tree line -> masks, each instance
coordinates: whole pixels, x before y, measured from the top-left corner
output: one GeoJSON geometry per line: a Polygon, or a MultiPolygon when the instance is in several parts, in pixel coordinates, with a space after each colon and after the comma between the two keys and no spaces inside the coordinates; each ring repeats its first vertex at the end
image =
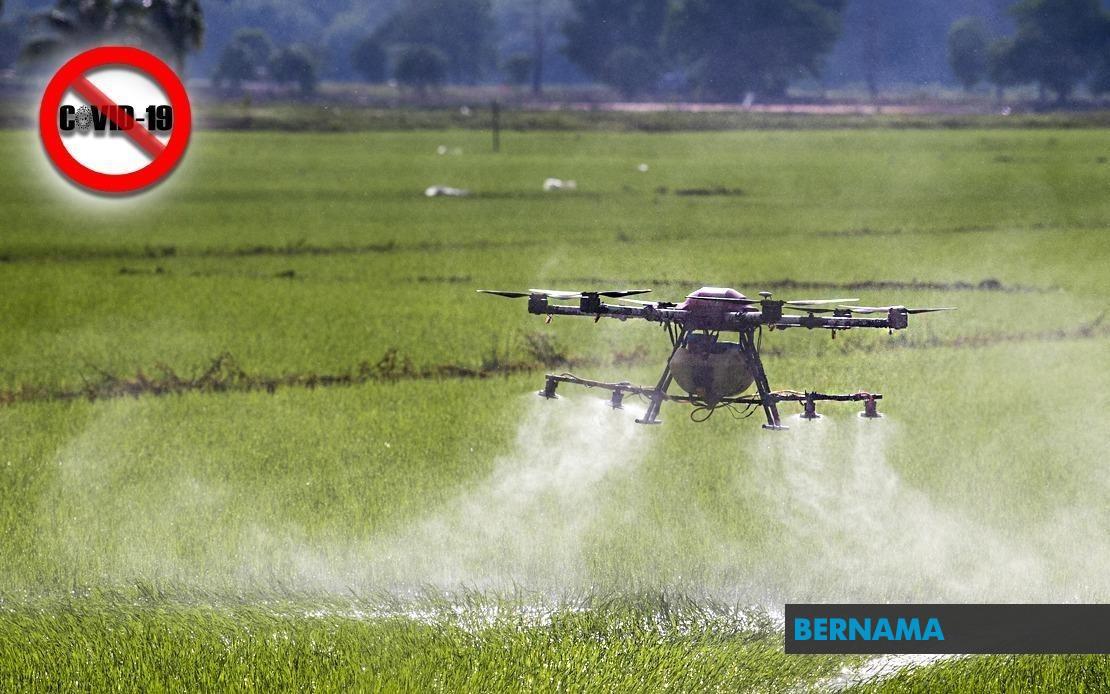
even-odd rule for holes
{"type": "Polygon", "coordinates": [[[1110,14],[1102,10],[1097,0],[1020,0],[1009,9],[1017,28],[1013,36],[991,38],[980,20],[970,17],[959,20],[951,26],[948,36],[948,57],[953,74],[967,90],[986,80],[998,89],[1034,83],[1041,91],[1042,101],[1050,91],[1059,103],[1067,101],[1079,84],[1086,82],[1091,92],[1097,94],[1110,92],[1110,14]]]}
{"type": "MultiPolygon", "coordinates": [[[[801,80],[820,80],[848,13],[857,22],[876,21],[876,0],[406,0],[362,29],[355,19],[331,45],[267,33],[262,27],[239,29],[225,38],[210,73],[216,83],[233,90],[254,79],[294,85],[305,94],[313,92],[327,62],[342,61],[363,80],[379,83],[390,79],[421,92],[449,83],[474,84],[498,79],[541,92],[553,45],[558,44],[558,55],[591,80],[610,85],[627,98],[665,93],[692,99],[733,101],[751,97],[778,98],[801,80]],[[503,35],[506,12],[519,29],[507,51],[503,35]]],[[[1013,30],[1000,34],[997,25],[972,16],[956,21],[948,30],[946,51],[952,75],[969,89],[987,81],[998,89],[1030,84],[1064,102],[1083,84],[1096,94],[1110,91],[1110,15],[1098,0],[1018,0],[1006,9],[1013,30]]],[[[187,57],[203,44],[206,26],[199,0],[57,0],[51,9],[36,16],[21,54],[28,63],[84,41],[115,39],[155,47],[183,67],[187,57]]]]}

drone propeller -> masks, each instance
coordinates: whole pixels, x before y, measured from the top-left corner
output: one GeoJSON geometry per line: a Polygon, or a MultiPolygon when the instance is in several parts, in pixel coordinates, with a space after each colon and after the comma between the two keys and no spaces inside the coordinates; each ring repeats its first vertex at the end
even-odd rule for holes
{"type": "Polygon", "coordinates": [[[507,298],[520,298],[530,296],[527,292],[502,291],[498,290],[492,290],[480,289],[476,292],[501,296],[507,298]]]}
{"type": "Polygon", "coordinates": [[[579,299],[586,295],[593,295],[610,298],[616,298],[649,293],[650,289],[605,290],[599,291],[571,291],[544,289],[530,289],[529,292],[533,294],[539,294],[556,299],[579,299]]]}
{"type": "Polygon", "coordinates": [[[546,289],[529,289],[529,294],[537,294],[545,296],[549,298],[558,299],[574,299],[581,298],[581,292],[546,289]]]}
{"type": "Polygon", "coordinates": [[[841,309],[841,307],[832,308],[830,307],[808,306],[796,306],[788,305],[783,308],[810,314],[825,313],[833,313],[841,309]]]}
{"type": "Polygon", "coordinates": [[[859,298],[841,298],[839,299],[824,299],[802,300],[795,300],[785,301],[783,305],[794,307],[821,306],[847,303],[859,301],[859,298]]]}
{"type": "Polygon", "coordinates": [[[615,298],[646,293],[652,291],[648,289],[616,290],[609,290],[594,292],[585,291],[581,292],[543,289],[530,289],[526,292],[479,289],[478,293],[485,293],[510,298],[521,298],[533,295],[542,295],[554,299],[579,299],[588,294],[615,298]]]}
{"type": "Polygon", "coordinates": [[[617,300],[625,303],[651,307],[656,308],[673,308],[678,305],[676,303],[667,301],[646,301],[623,298],[617,300]]]}
{"type": "Polygon", "coordinates": [[[955,307],[910,308],[903,306],[869,307],[861,306],[838,306],[839,309],[861,314],[880,313],[887,313],[892,310],[903,312],[907,314],[915,314],[933,312],[957,310],[955,307]]]}

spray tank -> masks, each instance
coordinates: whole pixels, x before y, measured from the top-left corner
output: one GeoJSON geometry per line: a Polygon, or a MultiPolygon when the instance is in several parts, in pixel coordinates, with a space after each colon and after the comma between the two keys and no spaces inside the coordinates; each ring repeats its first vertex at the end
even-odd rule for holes
{"type": "MultiPolygon", "coordinates": [[[[706,331],[689,334],[684,345],[678,349],[670,363],[675,382],[686,392],[704,400],[710,407],[724,398],[740,394],[750,388],[754,381],[738,343],[721,340],[719,332],[706,331]]],[[[753,311],[758,310],[745,303],[746,297],[735,289],[716,287],[704,287],[691,294],[678,308],[707,316],[739,311],[753,311]]]]}
{"type": "Polygon", "coordinates": [[[675,382],[686,392],[702,399],[711,406],[722,398],[740,394],[750,388],[755,380],[748,370],[738,344],[720,340],[717,334],[696,333],[687,336],[686,344],[675,353],[671,366],[675,382]]]}

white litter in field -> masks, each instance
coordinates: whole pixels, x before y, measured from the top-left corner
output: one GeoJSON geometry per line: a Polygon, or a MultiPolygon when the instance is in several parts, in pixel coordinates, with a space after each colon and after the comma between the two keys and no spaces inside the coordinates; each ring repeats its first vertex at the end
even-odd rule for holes
{"type": "Polygon", "coordinates": [[[649,166],[645,163],[641,163],[637,166],[637,170],[642,173],[645,173],[649,171],[649,166]]]}
{"type": "Polygon", "coordinates": [[[566,180],[550,177],[545,179],[542,187],[544,192],[550,192],[564,190],[577,190],[577,184],[575,180],[566,180]]]}
{"type": "Polygon", "coordinates": [[[446,186],[434,185],[427,188],[424,193],[426,197],[464,197],[470,194],[469,190],[446,186]]]}

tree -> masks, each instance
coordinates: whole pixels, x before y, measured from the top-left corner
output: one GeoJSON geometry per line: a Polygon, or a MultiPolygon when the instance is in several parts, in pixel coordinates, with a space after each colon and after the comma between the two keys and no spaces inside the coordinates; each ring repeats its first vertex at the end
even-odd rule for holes
{"type": "Polygon", "coordinates": [[[862,69],[862,75],[870,97],[872,101],[878,101],[880,89],[880,77],[885,63],[882,48],[886,32],[883,21],[885,14],[880,6],[881,0],[862,0],[853,4],[858,16],[861,38],[859,42],[859,63],[862,69]]]}
{"type": "Polygon", "coordinates": [[[504,66],[504,70],[507,76],[509,83],[515,86],[520,86],[528,83],[533,74],[533,60],[532,56],[526,53],[515,53],[506,60],[504,66]]]}
{"type": "Polygon", "coordinates": [[[137,32],[142,10],[141,6],[119,6],[110,0],[57,0],[54,8],[34,16],[33,21],[46,29],[46,33],[39,33],[25,42],[22,51],[22,59],[32,62],[48,59],[68,46],[77,45],[117,38],[137,32]]]}
{"type": "Polygon", "coordinates": [[[1100,8],[1099,0],[1021,0],[1010,10],[1017,23],[1017,32],[1013,39],[994,46],[992,74],[1017,83],[1037,83],[1042,91],[1049,90],[1055,93],[1058,103],[1067,101],[1076,85],[1087,76],[1110,47],[1110,16],[1100,8]]]}
{"type": "Polygon", "coordinates": [[[317,65],[314,56],[304,47],[300,45],[294,45],[280,50],[274,55],[270,65],[270,71],[274,80],[280,84],[297,83],[303,96],[308,96],[314,91],[317,80],[317,65]]]}
{"type": "Polygon", "coordinates": [[[29,61],[44,59],[72,45],[106,41],[135,42],[167,50],[176,64],[179,72],[183,72],[187,53],[199,49],[202,44],[204,29],[203,15],[198,0],[57,0],[54,8],[35,17],[37,22],[47,27],[47,33],[36,36],[25,43],[22,56],[29,61]]]}
{"type": "Polygon", "coordinates": [[[187,52],[199,50],[203,43],[205,25],[199,0],[143,0],[143,6],[147,8],[147,21],[155,32],[155,41],[166,47],[172,56],[179,73],[184,73],[187,52]]]}
{"type": "Polygon", "coordinates": [[[14,65],[19,56],[19,43],[21,34],[19,25],[13,22],[2,22],[0,25],[0,70],[6,69],[14,65]]]}
{"type": "Polygon", "coordinates": [[[586,74],[599,80],[606,81],[612,76],[606,65],[611,53],[618,47],[634,48],[652,56],[654,64],[662,63],[661,45],[668,14],[669,0],[572,0],[573,17],[564,24],[563,31],[566,40],[565,55],[586,74]]]}
{"type": "Polygon", "coordinates": [[[544,74],[545,55],[547,50],[547,37],[551,30],[555,13],[562,11],[562,7],[553,8],[552,4],[560,4],[549,2],[545,3],[544,0],[532,0],[531,20],[532,24],[532,54],[529,63],[533,95],[538,96],[542,93],[544,74]]]}
{"type": "Polygon", "coordinates": [[[1093,74],[1089,85],[1092,93],[1096,95],[1102,95],[1110,92],[1110,55],[1106,55],[1100,62],[1093,74]]]}
{"type": "Polygon", "coordinates": [[[254,66],[260,70],[267,67],[273,55],[274,49],[273,42],[268,34],[261,28],[248,27],[237,30],[232,38],[232,42],[241,45],[246,52],[254,66]]]}
{"type": "Polygon", "coordinates": [[[846,0],[686,0],[675,7],[668,24],[668,42],[685,60],[696,83],[706,96],[735,101],[749,91],[781,96],[792,80],[807,75],[818,77],[823,59],[839,36],[841,14],[846,0]]]}
{"type": "Polygon", "coordinates": [[[626,97],[633,97],[650,90],[658,83],[660,72],[655,56],[647,51],[630,45],[622,45],[613,50],[606,60],[604,68],[604,78],[607,83],[613,85],[626,97]]]}
{"type": "Polygon", "coordinates": [[[951,25],[948,35],[948,58],[951,69],[957,79],[966,90],[970,90],[986,76],[988,47],[986,31],[981,20],[969,17],[956,21],[951,25]]]}
{"type": "Polygon", "coordinates": [[[256,66],[250,51],[243,44],[233,41],[225,46],[221,53],[214,75],[214,81],[217,86],[227,83],[235,90],[240,89],[243,82],[256,77],[256,66]]]}
{"type": "Polygon", "coordinates": [[[492,4],[497,30],[497,49],[502,56],[529,55],[531,91],[535,95],[541,94],[548,73],[552,70],[566,78],[569,72],[580,78],[580,72],[572,67],[561,55],[563,41],[560,31],[571,14],[570,0],[493,0],[492,4]]]}
{"type": "Polygon", "coordinates": [[[359,41],[352,50],[351,59],[353,68],[370,83],[379,83],[384,81],[386,77],[387,57],[385,50],[377,40],[368,36],[359,41]]]}
{"type": "Polygon", "coordinates": [[[953,23],[966,15],[979,17],[990,37],[1012,34],[1014,27],[1007,11],[1015,0],[848,0],[843,11],[841,36],[825,59],[821,83],[829,87],[851,85],[862,83],[879,91],[891,84],[920,84],[954,81],[947,54],[947,35],[953,23]]]}
{"type": "Polygon", "coordinates": [[[256,79],[262,71],[268,69],[273,53],[273,44],[266,32],[258,28],[245,28],[237,31],[221,53],[214,74],[214,79],[217,84],[227,83],[234,89],[239,89],[244,81],[256,79]]]}
{"type": "Polygon", "coordinates": [[[422,46],[433,47],[446,57],[448,76],[455,81],[473,83],[495,66],[495,52],[493,48],[494,25],[489,0],[409,0],[374,33],[374,39],[387,46],[422,46]]]}
{"type": "Polygon", "coordinates": [[[404,48],[399,54],[396,62],[395,77],[401,84],[415,88],[422,94],[430,87],[438,87],[445,81],[448,71],[448,61],[444,53],[435,47],[418,45],[404,48]]]}
{"type": "Polygon", "coordinates": [[[987,77],[999,90],[1021,84],[1023,80],[1022,74],[1027,70],[1019,62],[1025,58],[1016,50],[1014,38],[1004,38],[994,41],[989,45],[987,55],[987,77]]]}

